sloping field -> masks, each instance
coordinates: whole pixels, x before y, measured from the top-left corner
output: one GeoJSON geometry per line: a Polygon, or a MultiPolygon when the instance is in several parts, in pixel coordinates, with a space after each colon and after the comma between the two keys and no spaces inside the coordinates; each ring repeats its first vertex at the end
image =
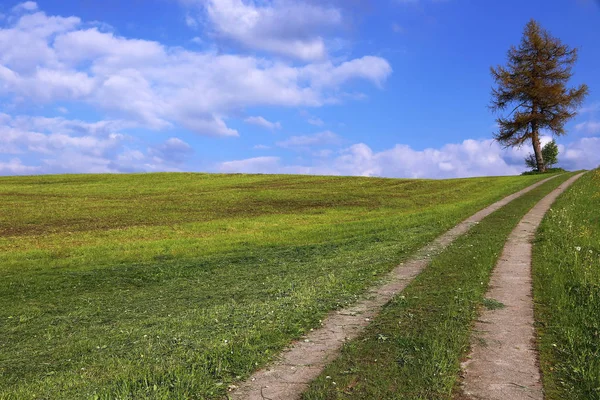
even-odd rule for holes
{"type": "Polygon", "coordinates": [[[148,174],[144,175],[76,175],[0,178],[0,398],[216,398],[225,395],[228,385],[265,363],[292,339],[316,326],[329,310],[351,303],[371,284],[422,245],[479,209],[538,180],[538,176],[483,178],[437,181],[331,177],[187,174],[148,174]]]}

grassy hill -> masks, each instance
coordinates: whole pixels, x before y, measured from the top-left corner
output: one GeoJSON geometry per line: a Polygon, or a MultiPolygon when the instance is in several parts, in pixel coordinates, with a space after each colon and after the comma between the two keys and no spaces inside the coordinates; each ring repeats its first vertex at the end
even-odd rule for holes
{"type": "Polygon", "coordinates": [[[316,326],[328,311],[352,302],[367,287],[425,243],[479,209],[542,178],[538,176],[502,177],[447,180],[407,180],[363,178],[257,175],[145,174],[141,175],[73,175],[0,178],[0,398],[209,398],[223,396],[230,382],[244,377],[266,362],[293,338],[316,326]]]}

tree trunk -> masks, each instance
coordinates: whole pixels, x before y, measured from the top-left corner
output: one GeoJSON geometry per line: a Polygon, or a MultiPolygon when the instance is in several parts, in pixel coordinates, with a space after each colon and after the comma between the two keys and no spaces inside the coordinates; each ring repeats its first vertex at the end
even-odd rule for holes
{"type": "MultiPolygon", "coordinates": [[[[542,172],[542,173],[546,171],[545,164],[543,159],[542,150],[539,138],[538,125],[536,120],[534,119],[531,124],[532,134],[532,143],[534,148],[534,152],[536,160],[538,172],[542,172]]],[[[532,113],[534,114],[534,118],[537,118],[538,109],[537,104],[534,104],[532,108],[532,113]]]]}
{"type": "Polygon", "coordinates": [[[545,165],[542,154],[542,150],[537,130],[532,133],[532,142],[537,165],[537,170],[540,172],[545,172],[546,170],[545,165]]]}

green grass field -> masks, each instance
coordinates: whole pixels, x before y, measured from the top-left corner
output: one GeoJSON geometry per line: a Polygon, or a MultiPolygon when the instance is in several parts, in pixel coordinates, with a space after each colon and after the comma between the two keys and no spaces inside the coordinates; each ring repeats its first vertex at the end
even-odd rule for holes
{"type": "Polygon", "coordinates": [[[479,209],[542,178],[538,176],[483,178],[437,181],[331,177],[184,174],[149,174],[141,175],[74,175],[0,178],[0,399],[57,398],[129,399],[220,398],[231,382],[244,377],[267,361],[293,339],[317,324],[328,311],[353,302],[366,288],[425,243],[479,209]]]}
{"type": "Polygon", "coordinates": [[[575,399],[600,399],[600,169],[586,174],[558,199],[552,209],[546,216],[539,230],[533,253],[534,299],[536,303],[536,318],[538,325],[540,356],[546,398],[550,400],[575,399]]]}

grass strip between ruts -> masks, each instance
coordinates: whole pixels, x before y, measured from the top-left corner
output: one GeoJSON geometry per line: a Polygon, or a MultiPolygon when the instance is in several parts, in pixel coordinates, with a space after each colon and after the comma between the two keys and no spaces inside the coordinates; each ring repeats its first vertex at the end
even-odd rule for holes
{"type": "Polygon", "coordinates": [[[459,238],[436,258],[406,289],[388,304],[359,338],[348,343],[343,347],[340,357],[328,366],[303,396],[304,400],[325,399],[451,399],[459,381],[460,362],[468,350],[472,322],[477,315],[478,307],[489,303],[484,298],[491,272],[502,250],[507,237],[523,216],[543,197],[573,174],[565,174],[550,181],[510,203],[486,218],[465,235],[459,238]]]}
{"type": "Polygon", "coordinates": [[[558,198],[552,210],[548,213],[540,226],[533,251],[534,296],[537,326],[539,337],[540,361],[546,398],[550,400],[557,399],[600,399],[600,169],[585,174],[567,191],[558,198]]]}

